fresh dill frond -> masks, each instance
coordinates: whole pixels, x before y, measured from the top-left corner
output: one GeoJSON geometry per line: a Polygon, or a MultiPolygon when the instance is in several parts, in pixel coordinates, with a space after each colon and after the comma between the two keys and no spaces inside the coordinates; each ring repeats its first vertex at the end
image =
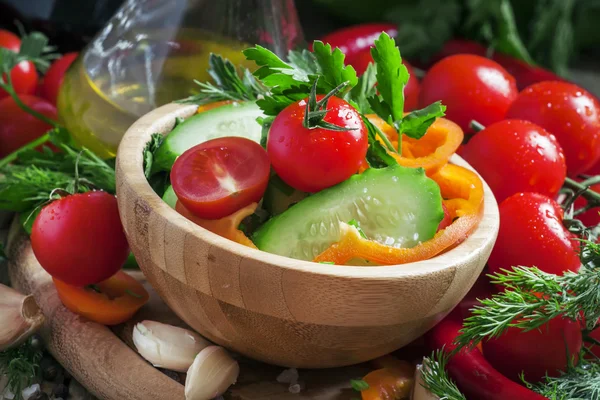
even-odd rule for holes
{"type": "Polygon", "coordinates": [[[551,400],[600,400],[600,364],[588,361],[582,356],[579,363],[575,366],[568,367],[568,370],[557,377],[546,376],[543,381],[535,384],[531,384],[524,381],[528,388],[551,400]]]}
{"type": "Polygon", "coordinates": [[[453,380],[449,376],[446,369],[447,364],[450,356],[442,349],[435,351],[428,357],[424,357],[421,371],[421,375],[423,380],[423,387],[441,400],[466,400],[466,398],[460,391],[453,380]]]}
{"type": "Polygon", "coordinates": [[[0,353],[0,375],[5,375],[8,380],[7,387],[15,396],[17,400],[22,398],[22,390],[32,385],[39,376],[40,372],[40,361],[42,358],[42,350],[34,347],[28,341],[18,347],[7,350],[0,353]]]}

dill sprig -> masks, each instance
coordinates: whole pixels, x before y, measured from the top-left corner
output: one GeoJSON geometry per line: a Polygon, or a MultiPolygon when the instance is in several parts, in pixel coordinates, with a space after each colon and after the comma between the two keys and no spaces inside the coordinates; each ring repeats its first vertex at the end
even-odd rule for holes
{"type": "Polygon", "coordinates": [[[421,374],[423,381],[423,387],[441,400],[466,400],[466,398],[460,391],[453,380],[448,375],[446,368],[450,356],[442,348],[432,353],[430,357],[424,357],[422,367],[421,374]]]}
{"type": "Polygon", "coordinates": [[[7,388],[15,395],[15,399],[22,399],[22,390],[30,386],[39,377],[40,371],[40,367],[39,363],[42,358],[42,350],[34,346],[28,341],[18,347],[7,350],[0,353],[0,375],[4,375],[8,378],[7,388]]]}
{"type": "Polygon", "coordinates": [[[570,366],[567,371],[556,377],[546,376],[543,382],[531,384],[522,379],[528,388],[551,400],[600,400],[600,365],[596,362],[591,362],[581,357],[579,363],[574,366],[570,366]]]}

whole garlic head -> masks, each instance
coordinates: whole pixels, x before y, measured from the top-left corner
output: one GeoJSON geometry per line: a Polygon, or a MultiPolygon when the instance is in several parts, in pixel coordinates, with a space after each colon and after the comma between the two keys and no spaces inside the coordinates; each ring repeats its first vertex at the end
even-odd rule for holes
{"type": "Polygon", "coordinates": [[[185,394],[186,400],[210,400],[223,394],[230,386],[236,382],[239,375],[239,366],[237,361],[233,360],[224,348],[217,346],[210,346],[203,349],[196,357],[192,365],[188,370],[185,385],[185,394]]]}
{"type": "Polygon", "coordinates": [[[206,347],[212,344],[196,333],[189,330],[153,321],[146,320],[135,325],[132,337],[135,345],[140,355],[155,366],[180,372],[186,372],[192,364],[197,354],[206,347]]]}

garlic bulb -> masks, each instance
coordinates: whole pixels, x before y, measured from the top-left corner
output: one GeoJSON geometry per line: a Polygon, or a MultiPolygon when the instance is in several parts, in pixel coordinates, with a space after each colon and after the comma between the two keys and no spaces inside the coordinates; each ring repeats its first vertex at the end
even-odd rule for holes
{"type": "Polygon", "coordinates": [[[230,386],[236,382],[239,374],[239,366],[237,362],[231,358],[225,349],[218,346],[209,346],[202,350],[196,357],[192,365],[188,370],[185,385],[185,394],[186,400],[210,400],[223,394],[230,386]]]}
{"type": "Polygon", "coordinates": [[[44,315],[36,303],[33,295],[25,296],[10,287],[0,284],[0,352],[22,343],[40,328],[44,321],[44,315]]]}
{"type": "Polygon", "coordinates": [[[197,354],[203,349],[212,344],[196,333],[189,330],[153,321],[142,321],[134,326],[132,338],[135,345],[140,355],[155,366],[180,372],[186,372],[193,362],[197,354]]]}
{"type": "Polygon", "coordinates": [[[416,368],[415,373],[415,379],[412,396],[411,395],[411,400],[438,400],[440,399],[421,385],[423,384],[422,371],[423,365],[418,364],[416,368]]]}

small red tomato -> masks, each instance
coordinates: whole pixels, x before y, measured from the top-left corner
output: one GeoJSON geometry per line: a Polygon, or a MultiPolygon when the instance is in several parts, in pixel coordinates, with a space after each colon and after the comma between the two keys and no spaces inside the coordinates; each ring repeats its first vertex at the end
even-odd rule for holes
{"type": "Polygon", "coordinates": [[[431,59],[430,64],[431,65],[445,58],[453,55],[462,54],[470,54],[485,57],[487,53],[487,49],[479,43],[470,40],[458,39],[451,39],[445,43],[439,52],[434,55],[431,59]]]}
{"type": "Polygon", "coordinates": [[[320,40],[326,44],[329,43],[333,48],[338,47],[346,56],[346,64],[352,64],[354,60],[355,55],[363,50],[371,47],[382,32],[387,32],[392,38],[398,35],[397,25],[389,23],[367,23],[347,27],[340,29],[323,36],[320,40]]]}
{"type": "Polygon", "coordinates": [[[70,285],[81,286],[98,283],[112,276],[121,268],[129,254],[128,243],[120,220],[116,198],[111,194],[101,191],[93,191],[85,193],[70,195],[55,201],[44,207],[34,222],[31,235],[31,243],[34,254],[42,267],[53,277],[70,285]]]}
{"type": "Polygon", "coordinates": [[[546,81],[563,81],[565,80],[552,72],[542,68],[530,65],[522,61],[501,53],[494,53],[492,59],[504,67],[509,73],[515,77],[518,89],[522,90],[535,83],[546,81]]]}
{"type": "Polygon", "coordinates": [[[564,181],[566,174],[565,158],[556,138],[544,129],[528,121],[516,120],[504,120],[493,124],[478,133],[464,146],[461,155],[487,182],[499,203],[508,197],[519,192],[536,192],[553,198],[558,192],[564,181]]]}
{"type": "Polygon", "coordinates": [[[55,105],[57,104],[57,99],[60,87],[64,78],[64,76],[69,67],[77,57],[78,53],[74,52],[65,54],[59,59],[53,62],[44,77],[41,92],[43,97],[55,105]]]}
{"type": "MultiPolygon", "coordinates": [[[[344,181],[357,172],[366,155],[368,145],[367,130],[358,112],[348,102],[336,97],[330,97],[325,107],[328,111],[323,120],[331,124],[351,130],[337,131],[318,127],[310,128],[304,127],[304,120],[307,98],[287,107],[276,117],[270,129],[267,144],[267,151],[274,170],[281,179],[296,189],[307,192],[316,192],[344,181]]],[[[324,96],[316,96],[319,101],[324,96]]]]}
{"type": "MultiPolygon", "coordinates": [[[[30,114],[19,107],[10,96],[0,100],[0,158],[5,156],[18,149],[33,140],[41,136],[53,127],[30,114]]],[[[20,100],[29,107],[38,112],[51,119],[56,120],[57,116],[55,107],[43,99],[28,95],[21,95],[20,100]]]]}
{"type": "MultiPolygon", "coordinates": [[[[15,92],[19,94],[34,94],[37,87],[38,75],[36,70],[34,64],[28,61],[24,61],[15,66],[11,71],[11,79],[15,92]]],[[[20,38],[11,32],[4,30],[0,30],[0,47],[8,49],[14,52],[18,52],[20,48],[21,44],[20,38]]],[[[0,99],[9,96],[7,92],[0,88],[0,99]]]]}
{"type": "Polygon", "coordinates": [[[546,129],[556,137],[564,152],[569,175],[574,176],[585,172],[600,159],[600,105],[592,95],[578,86],[567,82],[549,81],[535,84],[528,87],[520,93],[506,114],[507,118],[511,118],[528,120],[546,129]]]}
{"type": "MultiPolygon", "coordinates": [[[[407,84],[404,89],[405,103],[404,105],[405,111],[412,111],[418,108],[418,101],[420,89],[420,84],[412,66],[403,59],[403,63],[406,67],[410,76],[407,84]]],[[[369,63],[375,63],[372,57],[370,47],[360,52],[355,56],[351,65],[354,67],[358,75],[362,75],[366,69],[369,63]]]]}
{"type": "Polygon", "coordinates": [[[265,192],[269,177],[270,167],[268,156],[264,149],[257,143],[243,137],[225,137],[207,141],[193,147],[182,154],[175,162],[171,171],[170,176],[173,189],[182,205],[196,216],[206,219],[219,219],[225,217],[254,202],[258,202],[265,192]]]}
{"type": "Polygon", "coordinates": [[[500,217],[500,227],[498,237],[488,262],[490,273],[498,273],[502,269],[510,269],[514,266],[535,266],[545,272],[560,275],[565,271],[579,271],[580,261],[574,236],[562,225],[563,212],[559,205],[552,199],[538,193],[518,193],[506,199],[499,205],[500,217]]]}
{"type": "Polygon", "coordinates": [[[419,107],[423,108],[432,103],[441,100],[443,104],[447,106],[446,117],[459,125],[467,133],[473,133],[469,125],[471,121],[475,120],[486,126],[503,119],[508,109],[518,94],[515,79],[503,68],[497,63],[484,57],[473,55],[459,54],[442,59],[431,68],[421,82],[421,89],[419,97],[419,107]]]}
{"type": "Polygon", "coordinates": [[[484,356],[490,364],[505,376],[517,382],[521,382],[519,375],[523,372],[525,379],[530,382],[538,382],[547,375],[556,377],[566,370],[570,360],[576,363],[582,346],[581,323],[557,316],[547,324],[529,332],[525,332],[517,328],[510,328],[501,336],[482,342],[482,349],[484,356]]]}

